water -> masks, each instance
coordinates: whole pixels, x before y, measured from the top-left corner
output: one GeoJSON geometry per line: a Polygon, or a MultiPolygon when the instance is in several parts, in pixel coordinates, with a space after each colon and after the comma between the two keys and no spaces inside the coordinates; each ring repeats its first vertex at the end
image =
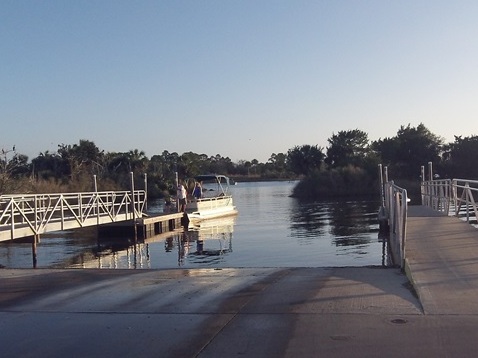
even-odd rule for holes
{"type": "MultiPolygon", "coordinates": [[[[60,232],[43,235],[37,249],[37,267],[42,268],[133,268],[156,269],[160,268],[287,267],[311,267],[383,265],[387,260],[385,253],[385,243],[379,240],[377,216],[379,201],[336,201],[302,202],[289,196],[295,183],[285,182],[255,182],[239,184],[230,188],[240,215],[204,222],[199,229],[172,234],[167,237],[154,237],[134,246],[124,239],[97,239],[93,228],[64,232],[60,232]]],[[[0,245],[0,265],[10,268],[31,268],[33,264],[31,244],[15,242],[0,245]]],[[[163,210],[160,202],[149,205],[151,212],[163,210]]]]}

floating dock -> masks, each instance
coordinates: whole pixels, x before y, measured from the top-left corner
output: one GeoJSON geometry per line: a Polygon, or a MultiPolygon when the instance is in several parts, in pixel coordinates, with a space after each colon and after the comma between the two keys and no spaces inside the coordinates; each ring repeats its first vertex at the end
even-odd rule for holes
{"type": "Polygon", "coordinates": [[[143,217],[135,220],[135,226],[132,220],[98,226],[98,235],[101,237],[107,236],[108,237],[114,236],[127,237],[136,237],[139,239],[146,239],[153,236],[173,231],[180,228],[184,225],[184,214],[180,212],[180,213],[161,214],[147,217],[143,217]]]}

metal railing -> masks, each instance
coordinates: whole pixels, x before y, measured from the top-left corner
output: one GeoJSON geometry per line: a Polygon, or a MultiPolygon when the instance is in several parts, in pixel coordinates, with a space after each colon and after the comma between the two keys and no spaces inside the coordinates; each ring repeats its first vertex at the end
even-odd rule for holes
{"type": "Polygon", "coordinates": [[[389,230],[390,230],[389,243],[390,250],[394,264],[400,265],[401,268],[404,268],[405,252],[406,234],[408,203],[407,191],[399,186],[395,185],[393,181],[391,181],[384,184],[384,202],[386,214],[388,218],[389,230]]]}
{"type": "Polygon", "coordinates": [[[132,191],[118,191],[71,193],[24,195],[0,195],[0,241],[41,234],[47,232],[102,224],[139,218],[143,215],[146,203],[146,194],[144,190],[132,191]]]}
{"type": "Polygon", "coordinates": [[[465,219],[467,222],[476,224],[478,221],[478,209],[477,205],[478,201],[478,180],[457,179],[453,179],[452,184],[453,212],[454,216],[456,216],[465,219]]]}
{"type": "Polygon", "coordinates": [[[422,182],[422,205],[427,206],[435,210],[443,212],[447,215],[453,215],[465,220],[470,223],[474,224],[478,223],[478,180],[460,179],[434,180],[422,182]]]}
{"type": "MultiPolygon", "coordinates": [[[[472,224],[478,225],[478,180],[458,179],[438,179],[436,180],[422,181],[421,186],[421,193],[422,205],[432,208],[434,210],[442,212],[447,215],[453,215],[467,221],[472,224]]],[[[390,236],[389,240],[392,259],[395,264],[399,263],[403,269],[405,257],[406,231],[407,223],[407,207],[408,199],[406,190],[395,185],[393,181],[388,182],[386,178],[383,186],[382,201],[382,207],[379,213],[379,218],[386,218],[388,222],[390,232],[390,236]]],[[[382,169],[380,166],[380,175],[382,175],[382,169]]]]}
{"type": "Polygon", "coordinates": [[[444,179],[440,180],[422,181],[421,184],[421,191],[422,205],[444,213],[448,215],[450,211],[450,206],[452,198],[452,181],[449,179],[444,179]]]}

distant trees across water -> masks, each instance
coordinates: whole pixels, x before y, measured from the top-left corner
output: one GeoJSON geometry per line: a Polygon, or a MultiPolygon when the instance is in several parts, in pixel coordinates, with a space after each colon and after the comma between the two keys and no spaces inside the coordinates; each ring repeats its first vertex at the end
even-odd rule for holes
{"type": "Polygon", "coordinates": [[[211,156],[189,152],[181,154],[165,151],[148,158],[143,151],[136,149],[125,152],[106,152],[97,147],[93,141],[80,140],[78,144],[59,144],[56,153],[43,152],[30,161],[28,157],[19,153],[15,148],[2,150],[0,161],[0,194],[24,193],[93,191],[93,178],[95,178],[98,190],[126,190],[130,188],[131,171],[138,189],[144,183],[146,174],[149,198],[168,196],[174,193],[175,173],[182,179],[205,173],[218,173],[227,175],[238,181],[253,180],[302,179],[294,190],[293,195],[312,199],[334,196],[378,194],[378,163],[388,167],[390,178],[398,181],[419,182],[420,168],[432,161],[435,173],[444,178],[459,177],[478,180],[478,136],[474,135],[467,137],[455,136],[454,143],[445,143],[443,139],[429,131],[422,123],[415,127],[402,125],[394,137],[380,139],[373,141],[369,140],[367,133],[358,129],[340,131],[331,135],[326,148],[311,144],[294,146],[285,153],[272,153],[267,162],[261,163],[255,159],[232,162],[230,158],[219,155],[211,156]]]}

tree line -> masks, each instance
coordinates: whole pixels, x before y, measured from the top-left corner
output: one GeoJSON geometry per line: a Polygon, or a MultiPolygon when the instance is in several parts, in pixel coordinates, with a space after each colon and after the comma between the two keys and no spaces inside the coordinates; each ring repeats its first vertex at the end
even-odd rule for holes
{"type": "Polygon", "coordinates": [[[330,137],[326,148],[315,145],[298,145],[283,153],[273,153],[265,164],[256,160],[232,162],[230,158],[219,155],[209,156],[192,152],[178,153],[165,150],[148,158],[143,151],[136,149],[125,152],[106,152],[97,147],[93,141],[81,140],[76,144],[59,144],[56,153],[42,152],[30,161],[28,157],[16,151],[15,147],[10,150],[3,149],[0,161],[0,194],[21,193],[93,191],[93,175],[97,178],[98,190],[124,190],[129,188],[132,173],[136,183],[142,183],[146,173],[149,198],[160,197],[174,193],[175,172],[182,178],[191,178],[198,174],[211,173],[225,174],[239,181],[274,179],[302,179],[293,192],[296,196],[314,198],[326,196],[367,194],[377,192],[378,164],[386,165],[393,179],[419,182],[420,168],[431,161],[437,173],[442,177],[478,178],[478,166],[474,165],[478,158],[478,136],[474,135],[466,137],[456,136],[454,142],[446,143],[422,124],[414,127],[410,125],[400,127],[395,136],[371,141],[367,133],[358,129],[338,131],[330,137]]]}
{"type": "Polygon", "coordinates": [[[416,128],[409,125],[400,127],[395,136],[373,141],[369,140],[367,133],[357,129],[337,132],[328,139],[328,145],[325,151],[321,148],[317,148],[317,157],[321,159],[320,166],[316,160],[314,167],[306,165],[303,172],[305,177],[294,190],[294,195],[307,198],[318,198],[331,196],[374,195],[378,193],[379,185],[379,177],[378,164],[388,167],[389,178],[408,190],[409,194],[417,200],[420,194],[421,166],[427,167],[428,162],[432,162],[436,178],[457,178],[478,179],[478,166],[473,164],[478,162],[478,136],[474,135],[465,137],[459,136],[454,136],[454,143],[445,143],[444,139],[432,133],[422,122],[416,128]]]}

